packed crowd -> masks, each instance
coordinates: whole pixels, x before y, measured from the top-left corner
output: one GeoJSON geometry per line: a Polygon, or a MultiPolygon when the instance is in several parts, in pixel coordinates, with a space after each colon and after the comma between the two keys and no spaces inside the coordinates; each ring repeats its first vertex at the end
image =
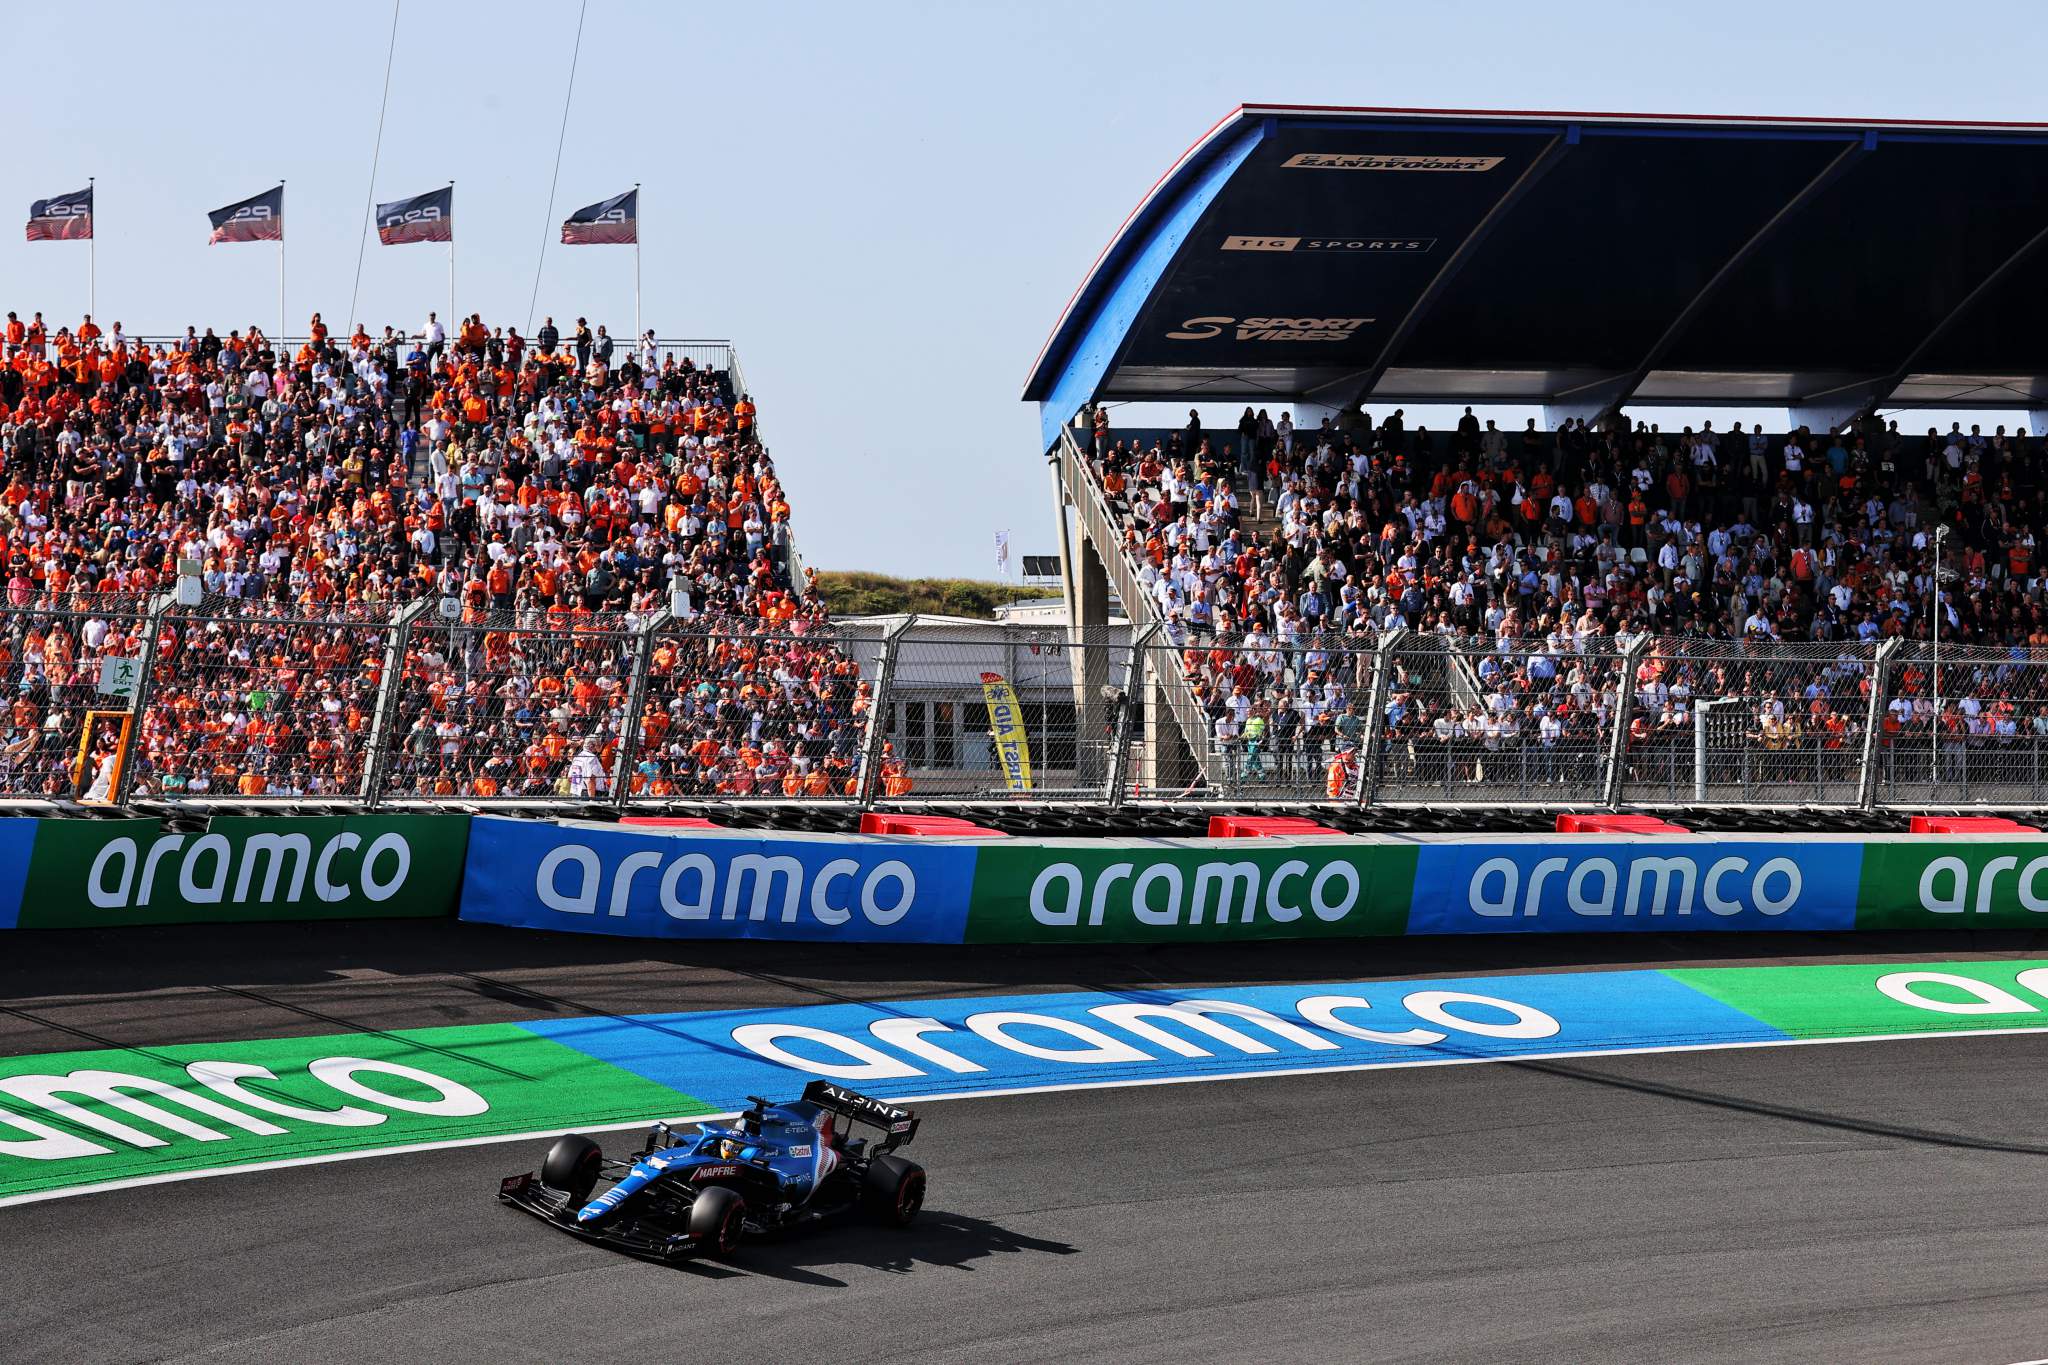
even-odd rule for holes
{"type": "MultiPolygon", "coordinates": [[[[1625,722],[1631,754],[1653,755],[1689,730],[1693,697],[1743,697],[1745,743],[1763,753],[1855,753],[1869,712],[1870,656],[1882,641],[1931,639],[1937,532],[1942,538],[1941,641],[2008,659],[2048,660],[2048,574],[2038,550],[2048,531],[2048,494],[2035,437],[1959,426],[1914,438],[1878,421],[1841,434],[1616,424],[1505,432],[1467,412],[1451,433],[1407,429],[1404,413],[1351,412],[1306,431],[1247,408],[1234,430],[1205,429],[1197,412],[1180,431],[1117,432],[1101,410],[1086,418],[1084,442],[1142,588],[1183,654],[1185,672],[1232,774],[1257,782],[1280,768],[1326,774],[1331,795],[1357,790],[1353,757],[1369,673],[1357,660],[1397,626],[1444,645],[1398,651],[1383,714],[1385,779],[1433,785],[1500,778],[1536,784],[1581,781],[1625,722]],[[1619,717],[1624,645],[1644,635],[1629,716],[1619,717]]],[[[1940,727],[1960,743],[2048,735],[2048,691],[2029,670],[1944,666],[1940,727]]],[[[1902,745],[1936,725],[1931,669],[1896,670],[1880,713],[1884,741],[1902,745]]]]}
{"type": "Polygon", "coordinates": [[[83,721],[100,699],[100,659],[142,653],[141,603],[196,574],[204,601],[163,617],[133,780],[136,794],[354,795],[380,742],[389,794],[611,796],[619,775],[644,794],[842,794],[856,780],[865,695],[854,660],[835,647],[822,602],[789,580],[789,502],[758,432],[756,406],[723,369],[702,368],[644,336],[627,346],[580,319],[566,336],[550,317],[530,338],[473,314],[449,329],[433,313],[418,332],[332,334],[317,313],[302,344],[280,347],[258,327],[151,342],[87,319],[73,328],[9,313],[0,340],[0,546],[10,605],[62,608],[57,614],[9,614],[0,671],[15,687],[0,734],[0,785],[61,795],[101,777],[115,736],[83,721]],[[387,733],[378,734],[376,696],[394,664],[398,696],[387,733]],[[389,622],[425,601],[395,660],[389,622]],[[644,697],[627,696],[642,647],[654,666],[644,697]],[[651,640],[641,628],[674,603],[684,615],[651,640]]]}

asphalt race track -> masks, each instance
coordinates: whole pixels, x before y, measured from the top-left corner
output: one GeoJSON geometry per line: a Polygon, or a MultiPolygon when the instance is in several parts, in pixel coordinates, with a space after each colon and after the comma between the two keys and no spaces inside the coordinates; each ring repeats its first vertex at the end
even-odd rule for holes
{"type": "MultiPolygon", "coordinates": [[[[0,1357],[10,1360],[625,1361],[786,1356],[929,1360],[1821,1359],[2014,1361],[2048,1354],[2048,1215],[2035,1194],[2048,1170],[2048,1053],[2039,1037],[1982,1036],[1297,1076],[933,1103],[913,1153],[933,1171],[930,1208],[907,1234],[854,1227],[748,1247],[733,1263],[660,1268],[585,1245],[495,1205],[494,1179],[538,1163],[534,1143],[459,1148],[153,1186],[1,1209],[0,1357]]],[[[1324,948],[910,955],[546,938],[453,925],[17,936],[23,952],[0,968],[0,1047],[5,1053],[651,1009],[1167,981],[1330,979],[1672,962],[1839,960],[1840,944],[1782,936],[1375,943],[1348,964],[1324,948]]],[[[1983,935],[1944,943],[1864,935],[1856,956],[1903,959],[2040,954],[2038,935],[1983,935]]]]}

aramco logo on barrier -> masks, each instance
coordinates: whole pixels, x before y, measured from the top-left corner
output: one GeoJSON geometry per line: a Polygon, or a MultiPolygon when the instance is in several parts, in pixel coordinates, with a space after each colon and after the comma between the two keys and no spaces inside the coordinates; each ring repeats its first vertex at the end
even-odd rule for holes
{"type": "Polygon", "coordinates": [[[607,917],[627,917],[636,878],[647,875],[662,913],[677,921],[735,920],[743,913],[748,921],[794,923],[803,912],[825,926],[844,925],[857,913],[874,926],[892,926],[911,912],[917,898],[917,877],[908,862],[890,858],[865,869],[855,858],[837,858],[824,862],[813,878],[800,858],[784,855],[740,854],[720,863],[702,852],[685,853],[668,860],[661,850],[640,850],[621,857],[607,881],[601,856],[586,844],[562,844],[546,853],[535,874],[534,893],[540,904],[557,913],[584,916],[597,914],[601,904],[607,917]]]}
{"type": "Polygon", "coordinates": [[[251,833],[235,841],[220,833],[160,835],[149,842],[146,852],[134,838],[123,836],[106,841],[91,862],[86,881],[87,900],[97,909],[110,910],[149,905],[159,872],[175,868],[175,895],[186,905],[299,903],[309,888],[321,903],[340,903],[358,894],[370,902],[388,901],[404,887],[414,859],[405,835],[389,831],[365,843],[359,834],[343,829],[316,846],[303,833],[251,833]]]}

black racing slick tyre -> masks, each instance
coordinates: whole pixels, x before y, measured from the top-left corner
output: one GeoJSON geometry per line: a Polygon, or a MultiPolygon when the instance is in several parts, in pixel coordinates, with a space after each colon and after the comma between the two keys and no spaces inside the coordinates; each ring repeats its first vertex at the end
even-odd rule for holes
{"type": "Polygon", "coordinates": [[[898,1227],[908,1226],[922,1209],[926,1188],[926,1173],[921,1166],[891,1154],[874,1158],[866,1170],[864,1195],[868,1211],[883,1223],[898,1227]]]}
{"type": "Polygon", "coordinates": [[[579,1133],[560,1137],[550,1149],[542,1166],[541,1177],[544,1184],[567,1193],[572,1206],[580,1206],[588,1201],[598,1178],[602,1161],[602,1153],[597,1143],[579,1133]]]}
{"type": "Polygon", "coordinates": [[[728,1258],[737,1251],[744,1231],[745,1201],[737,1192],[722,1186],[713,1186],[700,1191],[689,1209],[688,1230],[703,1253],[728,1258]]]}

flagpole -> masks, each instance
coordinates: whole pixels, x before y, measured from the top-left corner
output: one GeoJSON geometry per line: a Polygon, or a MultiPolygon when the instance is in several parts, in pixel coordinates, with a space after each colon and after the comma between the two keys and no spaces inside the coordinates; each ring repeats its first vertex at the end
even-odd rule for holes
{"type": "Polygon", "coordinates": [[[643,334],[641,320],[641,233],[638,217],[640,209],[638,202],[638,193],[641,187],[640,182],[635,182],[635,234],[634,238],[635,252],[635,331],[634,348],[636,352],[643,334]]]}
{"type": "Polygon", "coordinates": [[[96,228],[97,206],[95,193],[96,177],[89,177],[88,186],[88,200],[93,206],[88,218],[89,224],[89,284],[88,317],[96,311],[96,228]]]}
{"type": "Polygon", "coordinates": [[[286,181],[280,179],[278,252],[279,280],[279,327],[274,350],[281,360],[285,358],[286,280],[285,246],[282,219],[282,190],[286,181]]]}
{"type": "Polygon", "coordinates": [[[452,189],[455,182],[451,179],[448,183],[450,191],[450,216],[448,246],[448,271],[449,275],[448,294],[448,308],[449,316],[446,330],[458,329],[455,308],[455,248],[452,230],[452,189]]]}

